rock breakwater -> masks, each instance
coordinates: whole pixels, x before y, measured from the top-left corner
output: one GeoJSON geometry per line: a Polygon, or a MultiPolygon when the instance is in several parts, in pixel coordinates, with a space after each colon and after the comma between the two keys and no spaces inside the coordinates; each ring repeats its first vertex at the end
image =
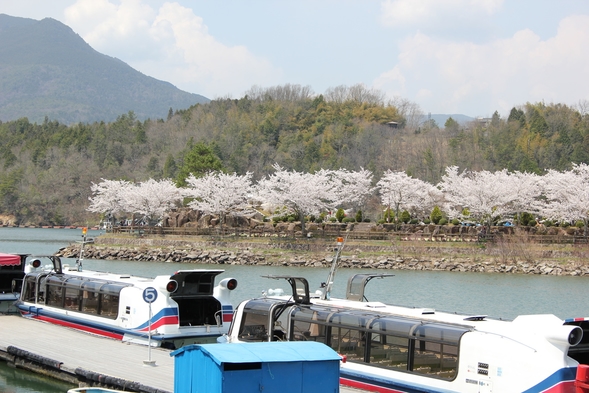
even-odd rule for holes
{"type": "MultiPolygon", "coordinates": [[[[265,265],[311,267],[329,267],[333,257],[333,248],[324,244],[316,247],[300,247],[295,243],[285,249],[285,244],[261,244],[210,242],[195,242],[160,239],[99,239],[94,245],[86,245],[84,252],[84,259],[127,260],[150,262],[189,263],[219,265],[265,265]]],[[[399,270],[426,270],[520,274],[589,276],[589,266],[577,257],[572,257],[568,261],[533,260],[529,257],[525,260],[507,260],[500,255],[493,255],[492,251],[479,252],[466,256],[458,256],[447,253],[443,255],[437,250],[431,248],[425,249],[418,255],[407,255],[407,250],[400,250],[398,246],[384,247],[377,247],[367,246],[353,246],[341,259],[340,268],[399,270]],[[367,256],[362,253],[372,254],[367,256]]],[[[58,251],[56,255],[68,258],[77,258],[79,254],[79,245],[72,245],[58,251]]]]}

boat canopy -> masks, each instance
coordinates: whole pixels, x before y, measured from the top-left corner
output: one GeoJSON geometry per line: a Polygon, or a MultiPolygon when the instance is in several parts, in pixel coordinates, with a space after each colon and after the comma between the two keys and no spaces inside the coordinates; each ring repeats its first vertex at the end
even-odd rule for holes
{"type": "Polygon", "coordinates": [[[424,340],[446,344],[458,345],[461,336],[468,331],[472,331],[473,327],[436,322],[424,321],[424,320],[364,311],[326,307],[314,305],[308,307],[296,307],[291,314],[292,319],[296,321],[302,321],[335,327],[357,329],[369,332],[407,338],[424,340]]]}
{"type": "Polygon", "coordinates": [[[17,266],[21,265],[21,257],[18,255],[0,253],[0,266],[17,266]]]}
{"type": "Polygon", "coordinates": [[[391,277],[395,274],[382,273],[377,274],[357,274],[349,278],[347,287],[346,298],[347,300],[358,301],[364,301],[366,300],[364,293],[367,283],[374,278],[380,278],[391,277]]]}
{"type": "Polygon", "coordinates": [[[121,283],[108,281],[104,281],[82,277],[77,277],[58,275],[53,275],[47,278],[47,285],[60,287],[64,286],[70,288],[94,292],[98,292],[113,295],[118,295],[123,288],[133,285],[128,283],[121,283]]]}

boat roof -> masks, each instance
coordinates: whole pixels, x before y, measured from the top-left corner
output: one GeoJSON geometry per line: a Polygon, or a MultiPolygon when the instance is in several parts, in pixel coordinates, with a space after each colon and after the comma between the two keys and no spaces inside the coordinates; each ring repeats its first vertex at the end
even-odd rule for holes
{"type": "Polygon", "coordinates": [[[64,263],[61,275],[67,277],[110,282],[114,282],[132,285],[139,288],[144,288],[150,286],[157,280],[168,280],[175,275],[184,273],[187,274],[202,273],[213,277],[225,271],[221,269],[205,269],[183,270],[179,270],[167,275],[160,275],[154,278],[152,277],[142,277],[124,273],[118,273],[106,272],[87,270],[77,271],[76,267],[64,263]]]}
{"type": "Polygon", "coordinates": [[[8,254],[4,253],[0,253],[0,266],[17,266],[21,265],[21,257],[18,255],[8,254]]]}
{"type": "Polygon", "coordinates": [[[170,356],[176,356],[187,351],[200,350],[212,358],[217,364],[228,363],[282,362],[340,360],[341,358],[333,349],[321,343],[314,342],[290,341],[288,342],[270,342],[248,343],[235,343],[231,345],[207,344],[194,344],[185,346],[171,353],[170,356]]]}

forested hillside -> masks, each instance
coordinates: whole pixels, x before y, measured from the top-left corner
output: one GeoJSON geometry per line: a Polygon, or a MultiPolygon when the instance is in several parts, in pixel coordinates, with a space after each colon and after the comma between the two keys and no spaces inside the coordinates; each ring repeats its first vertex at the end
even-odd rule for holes
{"type": "Polygon", "coordinates": [[[65,124],[99,121],[113,121],[122,113],[132,110],[139,119],[151,119],[165,118],[169,108],[187,108],[197,103],[204,103],[210,101],[201,95],[184,92],[169,83],[149,77],[135,70],[122,61],[97,52],[67,26],[51,18],[46,18],[39,21],[0,14],[0,120],[6,121],[26,117],[32,122],[41,123],[46,116],[65,124]]]}
{"type": "Polygon", "coordinates": [[[432,122],[418,123],[422,115],[414,104],[405,101],[385,102],[380,94],[358,86],[334,88],[316,97],[307,88],[287,85],[266,89],[253,89],[241,99],[223,99],[195,105],[189,109],[169,113],[166,120],[138,120],[133,112],[121,114],[115,122],[81,123],[69,126],[48,120],[36,125],[25,119],[0,123],[0,214],[12,214],[22,224],[96,224],[100,218],[86,211],[91,183],[98,183],[102,179],[123,179],[135,181],[176,177],[183,165],[185,156],[197,144],[206,144],[219,159],[226,172],[243,174],[250,170],[256,180],[271,172],[273,163],[299,171],[312,172],[321,168],[358,170],[364,168],[374,172],[376,182],[385,170],[403,171],[436,185],[447,166],[456,165],[461,169],[494,171],[504,169],[541,173],[548,168],[562,170],[570,168],[571,163],[589,163],[589,115],[581,106],[574,108],[559,104],[529,103],[513,109],[508,118],[502,119],[496,114],[487,122],[473,122],[463,126],[450,118],[443,126],[432,122]]]}

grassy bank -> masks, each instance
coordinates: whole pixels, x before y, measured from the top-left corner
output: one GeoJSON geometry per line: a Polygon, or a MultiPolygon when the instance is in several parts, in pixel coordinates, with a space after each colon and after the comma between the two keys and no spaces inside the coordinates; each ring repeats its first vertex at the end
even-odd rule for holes
{"type": "MultiPolygon", "coordinates": [[[[431,260],[438,259],[463,260],[475,263],[479,262],[514,265],[520,263],[534,264],[549,263],[561,265],[586,265],[589,258],[589,246],[585,244],[545,244],[532,241],[525,235],[509,235],[490,242],[461,242],[457,241],[443,242],[408,240],[346,240],[341,256],[362,259],[372,259],[396,257],[403,259],[431,260]]],[[[222,237],[200,236],[136,236],[125,234],[102,234],[96,243],[115,247],[170,248],[178,250],[195,248],[206,249],[216,249],[230,252],[248,250],[271,260],[289,258],[298,258],[306,256],[313,259],[330,257],[336,245],[335,239],[316,239],[248,237],[230,236],[222,237]]]]}

